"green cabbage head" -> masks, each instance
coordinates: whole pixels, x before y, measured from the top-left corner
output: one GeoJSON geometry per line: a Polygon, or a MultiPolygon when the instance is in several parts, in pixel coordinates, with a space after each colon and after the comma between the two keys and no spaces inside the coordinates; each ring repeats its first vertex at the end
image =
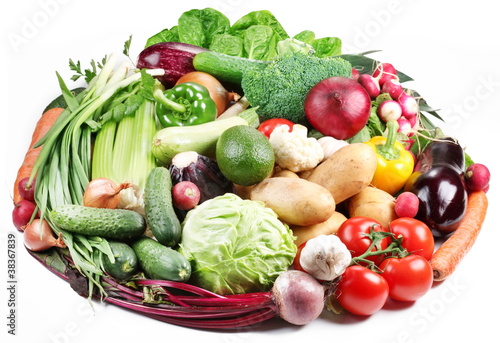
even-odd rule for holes
{"type": "Polygon", "coordinates": [[[278,219],[275,212],[256,201],[244,200],[231,192],[206,201],[189,211],[183,223],[183,231],[179,251],[192,262],[192,276],[191,281],[201,287],[219,294],[234,294],[264,291],[269,290],[277,276],[288,269],[292,262],[297,251],[292,231],[278,219]]]}

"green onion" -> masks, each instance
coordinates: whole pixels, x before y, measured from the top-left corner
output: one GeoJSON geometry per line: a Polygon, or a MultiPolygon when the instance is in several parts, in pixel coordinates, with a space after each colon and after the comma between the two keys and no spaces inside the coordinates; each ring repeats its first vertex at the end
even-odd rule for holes
{"type": "MultiPolygon", "coordinates": [[[[47,220],[56,234],[61,233],[77,270],[87,277],[89,297],[93,295],[96,285],[102,294],[106,294],[99,280],[104,274],[100,261],[102,253],[106,254],[112,261],[113,257],[107,241],[99,237],[87,237],[66,232],[53,224],[50,219],[50,211],[57,206],[67,204],[82,204],[84,190],[92,177],[92,139],[95,131],[107,133],[115,131],[110,121],[99,123],[105,113],[119,113],[121,108],[128,109],[132,127],[143,123],[144,129],[139,138],[134,138],[135,131],[128,127],[123,138],[136,144],[135,139],[143,139],[150,136],[154,122],[154,108],[146,96],[153,89],[143,90],[143,82],[150,86],[153,78],[147,79],[146,72],[129,74],[128,64],[123,63],[115,70],[116,58],[112,55],[102,67],[101,71],[92,79],[84,92],[75,98],[58,73],[57,75],[62,92],[68,106],[48,132],[35,146],[43,146],[40,154],[33,168],[30,178],[30,183],[36,176],[36,185],[35,200],[40,210],[41,218],[47,220]],[[138,95],[142,89],[142,95],[138,95]]],[[[131,149],[133,144],[114,146],[113,150],[124,155],[129,154],[131,158],[139,167],[136,181],[142,183],[146,169],[151,166],[151,159],[145,158],[147,151],[141,150],[143,146],[137,147],[137,154],[142,153],[142,161],[130,151],[122,151],[122,149],[131,149]]],[[[112,160],[106,159],[110,145],[108,145],[110,136],[107,141],[100,141],[97,162],[109,164],[112,160]],[[100,153],[105,155],[99,157],[100,153]]],[[[150,75],[160,75],[163,70],[149,70],[150,75]]],[[[120,165],[126,170],[133,169],[134,165],[120,165]]],[[[108,171],[109,165],[100,166],[108,171]]],[[[116,168],[117,173],[122,169],[116,168]]]]}

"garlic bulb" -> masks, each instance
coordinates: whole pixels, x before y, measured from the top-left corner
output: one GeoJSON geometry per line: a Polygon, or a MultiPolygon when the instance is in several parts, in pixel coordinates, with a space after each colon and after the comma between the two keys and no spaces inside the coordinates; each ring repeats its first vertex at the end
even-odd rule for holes
{"type": "Polygon", "coordinates": [[[352,258],[351,254],[345,245],[337,235],[320,235],[307,241],[301,252],[300,259],[300,264],[304,271],[320,280],[329,281],[333,280],[344,273],[345,269],[349,266],[352,258]]]}

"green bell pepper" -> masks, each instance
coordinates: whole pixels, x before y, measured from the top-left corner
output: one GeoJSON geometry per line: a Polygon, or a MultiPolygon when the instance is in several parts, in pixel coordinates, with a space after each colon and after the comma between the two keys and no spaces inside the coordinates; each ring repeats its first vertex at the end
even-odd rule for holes
{"type": "Polygon", "coordinates": [[[217,116],[217,108],[215,103],[211,97],[207,88],[200,84],[192,82],[187,82],[176,85],[172,88],[165,91],[157,90],[153,93],[156,100],[156,112],[160,123],[163,127],[180,126],[187,126],[201,124],[215,120],[217,116]]]}

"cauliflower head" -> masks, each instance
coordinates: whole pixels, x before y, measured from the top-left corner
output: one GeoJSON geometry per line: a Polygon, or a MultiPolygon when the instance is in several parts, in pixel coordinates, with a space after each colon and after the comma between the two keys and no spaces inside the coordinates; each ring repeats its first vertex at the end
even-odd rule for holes
{"type": "Polygon", "coordinates": [[[300,124],[294,124],[291,132],[289,132],[289,126],[283,125],[276,127],[271,134],[269,140],[274,150],[276,162],[280,168],[289,170],[295,172],[300,172],[314,168],[323,160],[324,154],[323,148],[316,138],[307,136],[307,128],[300,124]]]}

